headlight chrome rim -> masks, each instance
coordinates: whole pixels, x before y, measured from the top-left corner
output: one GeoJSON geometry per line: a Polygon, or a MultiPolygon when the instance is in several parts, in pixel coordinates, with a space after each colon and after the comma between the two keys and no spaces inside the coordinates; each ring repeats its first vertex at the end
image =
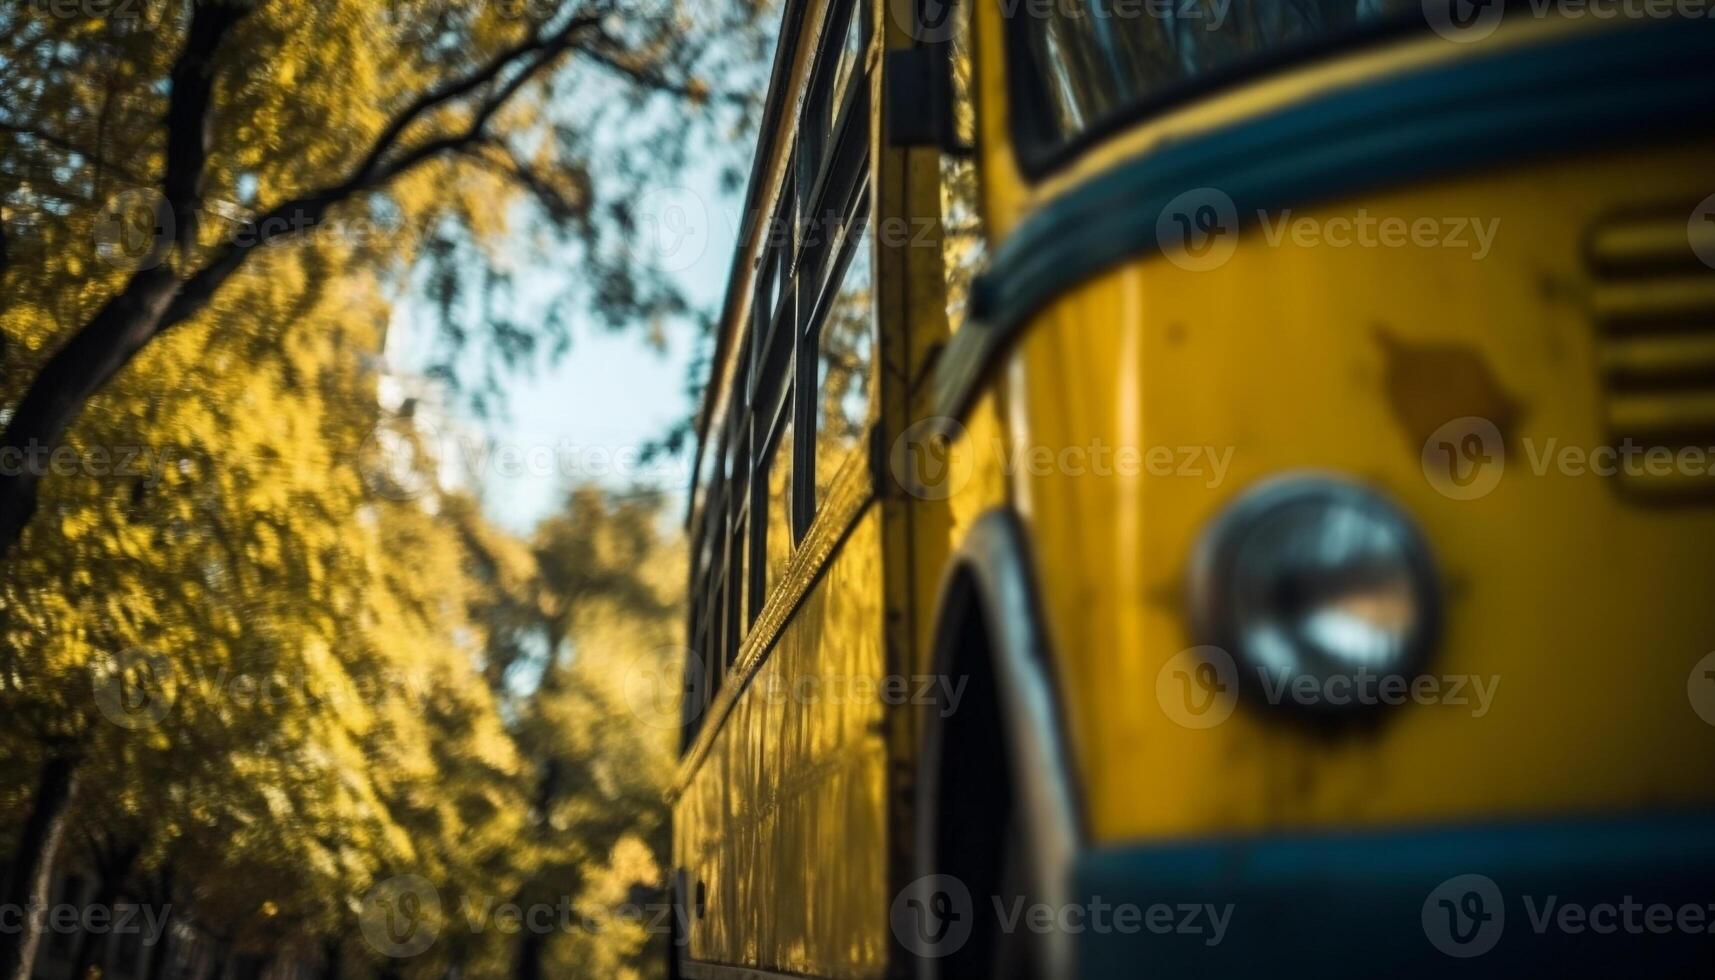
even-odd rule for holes
{"type": "MultiPolygon", "coordinates": [[[[1245,640],[1245,625],[1236,609],[1241,556],[1258,533],[1296,507],[1320,506],[1331,511],[1343,508],[1381,522],[1398,537],[1398,555],[1415,615],[1397,656],[1380,668],[1358,667],[1349,676],[1367,675],[1377,681],[1398,676],[1405,684],[1422,675],[1441,637],[1442,591],[1433,556],[1419,526],[1404,508],[1379,490],[1340,474],[1315,469],[1282,473],[1243,490],[1221,510],[1198,539],[1189,567],[1188,588],[1190,622],[1195,642],[1227,651],[1239,667],[1241,699],[1327,719],[1369,713],[1375,702],[1359,699],[1306,701],[1269,694],[1263,677],[1271,671],[1245,640]]],[[[1298,672],[1326,684],[1329,670],[1298,672]]],[[[1283,671],[1275,677],[1279,684],[1295,681],[1283,671]]],[[[1325,669],[1332,660],[1322,651],[1316,651],[1325,669]]]]}

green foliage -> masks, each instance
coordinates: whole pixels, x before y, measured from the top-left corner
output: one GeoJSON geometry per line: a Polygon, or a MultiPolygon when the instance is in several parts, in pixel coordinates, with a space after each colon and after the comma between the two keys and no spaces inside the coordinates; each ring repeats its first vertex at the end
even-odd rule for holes
{"type": "MultiPolygon", "coordinates": [[[[627,677],[668,667],[678,643],[682,552],[653,501],[582,490],[527,543],[488,525],[472,500],[437,492],[402,500],[364,477],[377,426],[380,353],[401,292],[425,294],[442,317],[430,373],[490,409],[508,369],[566,349],[576,319],[626,327],[689,313],[671,280],[635,250],[641,191],[670,177],[699,144],[730,146],[752,117],[745,66],[763,62],[762,4],[659,3],[635,17],[611,4],[440,0],[256,0],[215,57],[197,210],[171,216],[195,235],[166,262],[183,279],[208,266],[259,211],[350,178],[368,148],[419,94],[467,73],[549,23],[592,12],[598,27],[497,111],[478,139],[336,203],[324,229],[253,250],[198,314],[152,340],[78,415],[41,486],[35,520],[0,574],[0,853],[17,849],[37,774],[50,756],[78,761],[64,863],[87,862],[89,840],[118,841],[138,851],[124,889],[171,879],[175,914],[256,955],[339,949],[344,974],[503,976],[515,969],[520,938],[461,917],[473,903],[565,900],[612,928],[555,932],[536,954],[553,975],[652,975],[665,937],[615,916],[641,886],[658,887],[666,860],[665,782],[672,768],[677,713],[631,703],[627,677]],[[359,915],[379,882],[420,874],[444,899],[438,943],[410,961],[394,964],[363,939],[359,915]],[[520,270],[542,260],[576,267],[568,292],[526,323],[512,293],[520,270]]],[[[169,168],[170,80],[196,5],[190,0],[122,4],[12,4],[0,18],[0,360],[0,426],[54,353],[132,280],[137,193],[159,186],[169,168]],[[88,10],[142,10],[132,22],[88,10]]],[[[478,111],[468,100],[436,107],[401,130],[404,152],[465,131],[478,111]]]]}

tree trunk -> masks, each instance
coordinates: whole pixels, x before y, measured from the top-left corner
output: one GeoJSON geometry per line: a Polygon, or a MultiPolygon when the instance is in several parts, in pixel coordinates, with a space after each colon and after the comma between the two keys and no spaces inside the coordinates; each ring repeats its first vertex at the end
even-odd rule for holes
{"type": "Polygon", "coordinates": [[[235,980],[260,980],[270,965],[272,957],[243,954],[236,957],[236,969],[233,975],[235,980]]]}
{"type": "MultiPolygon", "coordinates": [[[[133,845],[122,844],[98,854],[95,861],[99,884],[91,904],[107,910],[108,921],[113,921],[113,911],[123,886],[138,856],[138,849],[133,845]]],[[[85,980],[104,946],[103,937],[93,937],[85,933],[79,937],[70,980],[85,980]]]]}
{"type": "Polygon", "coordinates": [[[526,929],[521,938],[514,974],[514,980],[543,980],[543,963],[547,936],[542,931],[526,929]]]}
{"type": "Polygon", "coordinates": [[[341,971],[342,945],[338,939],[329,939],[324,942],[321,975],[321,980],[339,980],[341,971]]]}
{"type": "Polygon", "coordinates": [[[5,904],[24,910],[22,928],[16,933],[0,934],[0,980],[28,980],[41,937],[44,916],[54,865],[63,836],[67,813],[75,791],[78,760],[70,755],[52,755],[45,763],[39,778],[30,813],[26,821],[10,870],[5,904]]]}
{"type": "Polygon", "coordinates": [[[51,357],[31,383],[0,438],[0,559],[8,556],[35,512],[38,483],[47,469],[51,453],[63,444],[66,433],[90,397],[121,369],[156,332],[179,284],[166,266],[137,273],[122,292],[111,299],[51,357]]]}
{"type": "Polygon", "coordinates": [[[146,970],[142,975],[142,980],[163,980],[173,965],[172,960],[175,948],[173,941],[173,901],[174,887],[173,868],[170,859],[151,875],[146,875],[141,882],[142,900],[158,909],[162,930],[153,945],[148,947],[146,970]]]}
{"type": "Polygon", "coordinates": [[[143,980],[166,980],[166,973],[172,965],[173,935],[170,909],[163,912],[165,924],[157,942],[151,950],[148,959],[147,969],[143,976],[143,980]]]}
{"type": "Polygon", "coordinates": [[[469,956],[468,949],[462,941],[452,944],[449,950],[449,961],[442,975],[442,980],[463,980],[466,962],[469,956]]]}

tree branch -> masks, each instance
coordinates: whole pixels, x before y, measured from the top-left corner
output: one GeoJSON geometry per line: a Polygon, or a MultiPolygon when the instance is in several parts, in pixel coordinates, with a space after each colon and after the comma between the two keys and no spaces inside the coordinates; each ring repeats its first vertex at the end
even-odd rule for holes
{"type": "Polygon", "coordinates": [[[557,221],[567,221],[576,215],[578,205],[517,157],[510,147],[495,141],[486,141],[481,144],[461,149],[460,153],[480,166],[506,179],[514,181],[530,191],[544,210],[557,221]],[[484,148],[494,150],[493,154],[481,152],[484,148]]]}
{"type": "Polygon", "coordinates": [[[196,241],[196,218],[198,211],[198,187],[207,164],[207,133],[215,79],[212,63],[226,36],[250,11],[235,0],[197,0],[184,46],[171,71],[171,94],[166,116],[166,165],[162,188],[165,198],[177,217],[179,243],[186,249],[196,241]]]}
{"type": "MultiPolygon", "coordinates": [[[[436,156],[452,153],[486,142],[484,131],[489,120],[540,72],[573,47],[579,33],[597,23],[593,17],[575,18],[553,36],[507,48],[513,60],[530,54],[529,63],[477,106],[470,121],[459,133],[422,143],[378,170],[376,163],[386,157],[389,146],[408,127],[410,119],[421,116],[425,105],[444,100],[417,99],[381,133],[358,169],[344,181],[277,206],[242,229],[243,243],[227,243],[204,267],[186,281],[163,315],[156,332],[163,332],[204,308],[222,283],[241,266],[253,248],[314,229],[322,223],[331,208],[359,194],[375,190],[436,156]]],[[[470,76],[436,90],[471,92],[481,84],[467,84],[476,75],[499,76],[508,66],[491,61],[470,76]]],[[[0,536],[0,549],[6,545],[0,536]]]]}
{"type": "MultiPolygon", "coordinates": [[[[577,43],[581,34],[598,23],[593,16],[581,16],[549,35],[538,35],[507,48],[470,73],[434,89],[412,102],[383,130],[352,174],[341,182],[277,206],[241,229],[242,236],[219,247],[203,267],[181,283],[167,265],[139,272],[49,359],[30,385],[0,437],[0,453],[57,448],[86,403],[152,339],[199,313],[258,246],[319,227],[332,207],[393,180],[431,158],[482,142],[487,123],[526,85],[577,43]],[[405,132],[426,114],[497,81],[512,68],[517,71],[474,107],[468,123],[454,135],[428,140],[389,160],[405,132]]],[[[181,249],[197,240],[191,226],[207,155],[204,134],[213,91],[212,62],[223,39],[244,13],[207,0],[199,0],[184,51],[172,70],[173,90],[167,118],[169,154],[163,188],[179,219],[181,249]]],[[[41,468],[27,464],[0,476],[0,558],[12,551],[34,511],[41,468]]]]}
{"type": "Polygon", "coordinates": [[[118,173],[133,183],[144,183],[144,178],[128,166],[104,157],[96,152],[80,147],[68,139],[34,127],[10,123],[0,120],[0,132],[9,133],[16,137],[23,137],[52,147],[66,153],[81,156],[98,166],[118,173]]]}
{"type": "Polygon", "coordinates": [[[579,52],[612,71],[625,76],[640,85],[699,104],[711,101],[721,101],[741,105],[748,102],[748,98],[740,92],[715,92],[702,84],[674,82],[652,68],[628,61],[623,55],[615,53],[614,48],[618,47],[611,38],[603,33],[595,42],[577,45],[579,52]]]}
{"type": "MultiPolygon", "coordinates": [[[[559,30],[550,35],[536,34],[499,52],[481,66],[464,76],[447,82],[425,93],[408,105],[381,134],[348,183],[359,185],[373,178],[386,155],[393,150],[407,129],[431,110],[447,105],[492,82],[520,59],[533,53],[543,53],[550,59],[570,47],[578,34],[596,25],[598,21],[593,15],[574,17],[559,30]]],[[[535,65],[521,74],[527,76],[544,62],[539,58],[535,65]]]]}

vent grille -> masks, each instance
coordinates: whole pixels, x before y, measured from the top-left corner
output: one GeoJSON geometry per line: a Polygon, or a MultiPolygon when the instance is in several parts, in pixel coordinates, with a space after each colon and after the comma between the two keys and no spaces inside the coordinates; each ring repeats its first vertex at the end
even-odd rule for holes
{"type": "Polygon", "coordinates": [[[1683,207],[1612,220],[1594,230],[1589,251],[1593,288],[1593,308],[1605,440],[1632,463],[1621,466],[1614,483],[1622,493],[1646,503],[1715,502],[1715,360],[1715,267],[1699,257],[1715,262],[1715,221],[1692,222],[1694,203],[1683,207]]]}

